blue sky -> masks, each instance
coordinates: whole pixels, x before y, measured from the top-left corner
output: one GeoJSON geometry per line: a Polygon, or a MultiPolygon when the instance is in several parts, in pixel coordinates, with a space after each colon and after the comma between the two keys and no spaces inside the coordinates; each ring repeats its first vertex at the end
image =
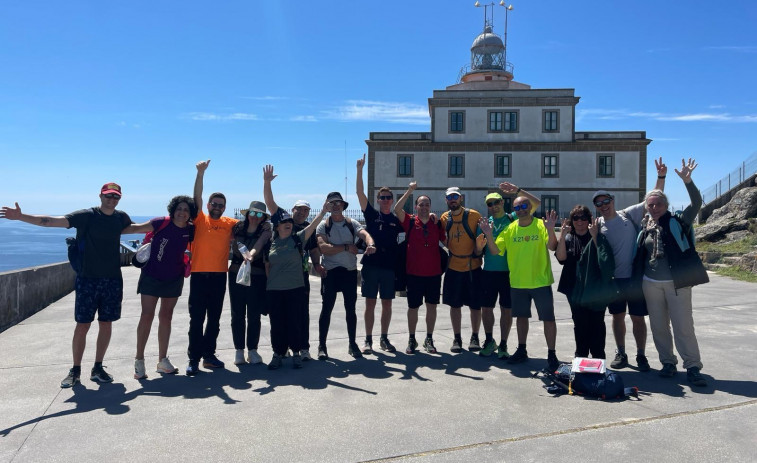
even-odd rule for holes
{"type": "MultiPolygon", "coordinates": [[[[278,203],[287,207],[300,196],[318,205],[328,191],[346,189],[353,204],[355,161],[366,149],[364,141],[371,131],[429,131],[427,101],[433,91],[456,83],[460,68],[469,63],[469,46],[482,28],[483,8],[475,8],[472,1],[401,2],[153,1],[108,2],[9,0],[0,5],[0,173],[0,205],[18,201],[26,212],[60,214],[96,203],[100,185],[108,180],[122,183],[125,195],[119,207],[133,215],[162,215],[171,196],[191,193],[197,160],[212,159],[204,191],[225,191],[231,207],[243,207],[262,196],[262,166],[272,162],[280,176],[273,184],[278,203]]],[[[540,88],[574,88],[581,100],[577,107],[577,130],[647,130],[650,170],[654,156],[663,156],[672,168],[684,156],[694,156],[701,163],[693,177],[702,190],[708,187],[757,150],[757,95],[754,85],[757,68],[757,2],[747,0],[722,2],[514,0],[509,18],[508,59],[515,67],[515,80],[540,88]]],[[[679,180],[672,176],[667,185],[674,206],[688,202],[679,180]]],[[[504,8],[495,7],[495,32],[503,33],[504,8]]]]}

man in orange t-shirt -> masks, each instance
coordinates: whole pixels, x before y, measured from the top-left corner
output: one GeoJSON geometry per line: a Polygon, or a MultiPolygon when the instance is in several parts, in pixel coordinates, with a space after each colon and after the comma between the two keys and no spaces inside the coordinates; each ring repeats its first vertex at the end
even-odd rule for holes
{"type": "MultiPolygon", "coordinates": [[[[232,228],[237,221],[229,217],[222,217],[226,204],[226,198],[221,192],[211,193],[207,206],[207,215],[200,210],[195,221],[195,236],[190,248],[192,252],[192,265],[190,282],[189,309],[190,318],[187,375],[198,374],[200,357],[205,368],[224,368],[224,363],[217,358],[215,354],[217,339],[220,329],[220,319],[226,288],[230,243],[232,236],[232,228]]],[[[196,163],[197,174],[194,186],[194,200],[197,205],[202,205],[203,180],[205,171],[211,160],[196,163]]]]}

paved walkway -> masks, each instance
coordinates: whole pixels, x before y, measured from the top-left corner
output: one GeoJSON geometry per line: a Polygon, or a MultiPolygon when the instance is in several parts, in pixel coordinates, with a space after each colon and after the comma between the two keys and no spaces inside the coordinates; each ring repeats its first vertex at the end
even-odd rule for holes
{"type": "MultiPolygon", "coordinates": [[[[681,372],[674,380],[657,378],[658,363],[650,335],[647,348],[653,371],[645,374],[629,368],[621,371],[627,385],[637,385],[642,393],[639,401],[604,402],[568,396],[552,397],[530,373],[545,365],[546,351],[540,323],[532,322],[528,346],[532,361],[515,366],[469,353],[450,355],[451,333],[447,307],[440,306],[435,338],[440,355],[377,354],[358,361],[348,356],[344,315],[338,298],[328,345],[332,360],[306,362],[303,370],[293,370],[288,362],[280,371],[270,372],[262,365],[234,367],[227,298],[219,341],[219,356],[229,368],[199,375],[162,377],[148,369],[149,380],[132,380],[135,333],[141,307],[135,292],[138,270],[126,267],[124,273],[127,296],[105,363],[116,382],[101,386],[87,379],[94,355],[95,325],[90,333],[81,386],[60,390],[59,383],[70,367],[73,293],[0,335],[0,389],[0,462],[57,461],[164,461],[170,459],[217,461],[440,461],[444,462],[555,461],[577,458],[586,461],[687,461],[753,461],[757,434],[757,307],[753,299],[757,286],[711,275],[712,283],[694,289],[695,320],[709,387],[694,390],[681,372]]],[[[184,371],[188,320],[186,288],[175,315],[169,356],[184,371]]],[[[558,357],[568,361],[573,348],[572,323],[565,297],[556,293],[558,325],[558,357]]],[[[390,337],[403,352],[407,337],[405,300],[397,298],[390,337]]],[[[320,308],[317,279],[312,278],[311,338],[317,338],[317,318],[320,308]]],[[[157,363],[157,319],[147,350],[148,367],[157,363]]],[[[264,320],[260,351],[266,361],[271,357],[268,319],[264,320]]],[[[359,300],[359,337],[363,334],[362,315],[365,305],[359,300]]],[[[463,338],[470,334],[467,312],[464,308],[463,338]]],[[[608,322],[608,354],[613,346],[608,322]]]]}

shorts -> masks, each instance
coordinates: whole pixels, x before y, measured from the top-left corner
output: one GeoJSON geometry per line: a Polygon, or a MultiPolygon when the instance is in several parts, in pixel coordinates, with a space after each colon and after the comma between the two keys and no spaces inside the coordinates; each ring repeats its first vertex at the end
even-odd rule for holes
{"type": "Polygon", "coordinates": [[[508,309],[512,307],[511,296],[511,290],[509,276],[509,271],[489,271],[483,270],[482,274],[481,307],[494,308],[499,296],[500,307],[508,309]]]}
{"type": "Polygon", "coordinates": [[[531,301],[533,300],[540,321],[555,321],[554,310],[554,304],[552,287],[550,286],[535,288],[531,289],[511,288],[512,302],[512,317],[520,317],[531,318],[531,301]]]}
{"type": "Polygon", "coordinates": [[[363,266],[361,270],[361,293],[362,297],[370,299],[375,299],[379,293],[382,300],[389,300],[395,298],[395,274],[394,270],[375,266],[363,266]]]}
{"type": "Polygon", "coordinates": [[[161,298],[177,298],[181,296],[183,288],[184,279],[183,275],[173,280],[167,280],[165,281],[156,279],[148,275],[142,270],[138,283],[137,292],[139,294],[161,298]]]}
{"type": "Polygon", "coordinates": [[[467,305],[472,310],[481,310],[480,299],[481,278],[482,270],[479,268],[471,271],[461,272],[448,269],[445,273],[443,287],[443,300],[444,304],[455,308],[467,305]]]}
{"type": "Polygon", "coordinates": [[[441,279],[441,275],[433,276],[423,276],[407,275],[407,295],[408,307],[411,309],[418,309],[424,301],[428,304],[439,304],[440,300],[441,279]]]}
{"type": "Polygon", "coordinates": [[[626,313],[626,304],[628,307],[628,314],[636,316],[648,316],[647,308],[643,293],[639,284],[638,288],[634,288],[631,278],[616,278],[615,281],[618,289],[619,297],[608,305],[609,313],[612,314],[626,313]]]}
{"type": "Polygon", "coordinates": [[[89,278],[77,276],[75,282],[75,322],[80,323],[91,323],[94,319],[95,313],[98,313],[98,321],[105,322],[112,322],[118,320],[121,315],[121,307],[123,295],[123,278],[89,278]]]}

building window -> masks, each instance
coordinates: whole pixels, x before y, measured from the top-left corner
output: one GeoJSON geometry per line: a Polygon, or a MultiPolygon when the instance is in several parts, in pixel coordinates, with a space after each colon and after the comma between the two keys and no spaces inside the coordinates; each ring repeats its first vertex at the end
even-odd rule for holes
{"type": "Polygon", "coordinates": [[[511,154],[495,154],[495,164],[494,177],[511,177],[511,154]]]}
{"type": "Polygon", "coordinates": [[[489,111],[489,125],[488,132],[503,132],[503,113],[498,111],[489,111]]]}
{"type": "Polygon", "coordinates": [[[402,154],[397,155],[397,177],[413,177],[413,160],[412,155],[402,154]]]}
{"type": "Polygon", "coordinates": [[[543,132],[559,132],[559,110],[543,110],[543,132]]]}
{"type": "Polygon", "coordinates": [[[603,154],[597,154],[597,177],[614,177],[614,154],[601,153],[603,154]]]}
{"type": "Polygon", "coordinates": [[[465,111],[449,111],[449,133],[465,133],[465,111]]]}
{"type": "Polygon", "coordinates": [[[504,132],[518,132],[518,111],[510,111],[504,113],[504,132]]]}
{"type": "Polygon", "coordinates": [[[559,196],[549,195],[543,195],[541,199],[541,204],[542,210],[540,215],[543,217],[546,217],[548,212],[549,211],[553,210],[557,212],[558,216],[560,215],[559,206],[559,196]]]}
{"type": "Polygon", "coordinates": [[[464,155],[449,155],[449,162],[448,177],[464,177],[464,155]]]}
{"type": "Polygon", "coordinates": [[[542,154],[542,177],[559,177],[559,158],[558,154],[542,154]]]}
{"type": "Polygon", "coordinates": [[[504,212],[509,213],[513,212],[512,211],[512,204],[513,198],[509,197],[505,196],[507,197],[503,197],[503,208],[504,212]]]}
{"type": "MultiPolygon", "coordinates": [[[[406,203],[404,204],[403,209],[407,214],[413,214],[414,210],[414,195],[410,194],[407,199],[406,203]]],[[[395,195],[395,204],[400,200],[404,193],[398,193],[396,194],[395,195]]]]}

